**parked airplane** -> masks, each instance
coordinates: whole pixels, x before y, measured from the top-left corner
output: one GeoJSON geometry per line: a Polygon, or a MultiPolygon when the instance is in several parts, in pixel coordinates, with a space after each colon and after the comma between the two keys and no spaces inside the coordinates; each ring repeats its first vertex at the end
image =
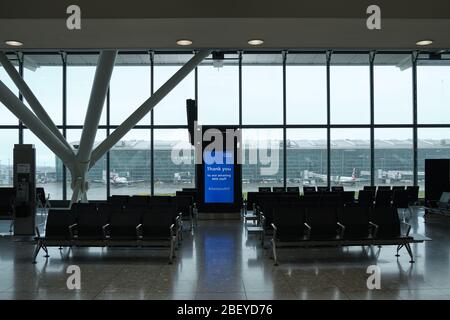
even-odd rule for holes
{"type": "MultiPolygon", "coordinates": [[[[331,182],[338,185],[342,185],[346,184],[349,185],[353,185],[357,182],[367,182],[370,180],[369,179],[358,177],[356,173],[356,168],[353,168],[352,174],[349,178],[349,176],[330,176],[330,178],[331,182]]],[[[328,181],[327,180],[327,176],[328,175],[315,173],[311,171],[305,170],[304,175],[304,180],[308,181],[312,179],[318,179],[324,182],[328,181]]]]}

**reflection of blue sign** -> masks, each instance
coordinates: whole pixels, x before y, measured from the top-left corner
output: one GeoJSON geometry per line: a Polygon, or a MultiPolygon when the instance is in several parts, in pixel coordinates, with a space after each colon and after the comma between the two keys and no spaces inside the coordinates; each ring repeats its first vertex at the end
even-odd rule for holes
{"type": "Polygon", "coordinates": [[[205,203],[234,203],[234,172],[233,155],[229,152],[214,152],[204,153],[204,173],[205,203]]]}

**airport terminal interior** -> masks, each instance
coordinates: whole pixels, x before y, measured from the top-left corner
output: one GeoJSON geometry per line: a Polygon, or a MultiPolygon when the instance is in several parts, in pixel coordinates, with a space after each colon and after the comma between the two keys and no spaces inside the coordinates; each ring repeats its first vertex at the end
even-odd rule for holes
{"type": "MultiPolygon", "coordinates": [[[[445,20],[445,31],[430,23],[419,37],[388,36],[394,25],[405,32],[396,19],[375,37],[364,38],[365,31],[350,39],[341,34],[347,27],[339,21],[334,32],[338,39],[306,37],[306,43],[279,40],[263,23],[258,33],[242,21],[244,42],[231,39],[240,33],[230,27],[230,35],[214,41],[189,22],[185,33],[167,29],[152,42],[142,35],[128,41],[122,29],[115,37],[100,37],[102,31],[89,29],[72,38],[74,30],[52,31],[52,22],[35,27],[44,31],[42,38],[2,27],[19,24],[0,15],[0,270],[0,300],[71,299],[94,300],[354,300],[450,300],[450,48],[441,36],[450,30],[450,16],[445,20]],[[348,41],[337,45],[335,39],[348,41]]],[[[273,29],[282,28],[285,22],[274,21],[273,29]]],[[[139,26],[139,21],[129,24],[130,31],[139,26]]],[[[292,26],[310,25],[302,20],[292,26]]],[[[95,18],[85,24],[95,26],[95,18]]]]}

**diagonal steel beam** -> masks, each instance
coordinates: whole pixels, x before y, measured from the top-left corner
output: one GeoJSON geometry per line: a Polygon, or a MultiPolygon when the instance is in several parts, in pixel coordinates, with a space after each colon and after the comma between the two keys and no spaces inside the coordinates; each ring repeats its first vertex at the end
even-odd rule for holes
{"type": "Polygon", "coordinates": [[[163,85],[148,99],[117,128],[99,145],[93,150],[91,158],[90,167],[94,166],[97,161],[109,150],[117,143],[147,114],[174,88],[193,70],[210,54],[211,50],[201,50],[182,67],[163,85]]]}
{"type": "Polygon", "coordinates": [[[68,168],[73,168],[73,164],[75,159],[74,153],[65,146],[36,116],[33,112],[29,110],[27,106],[0,80],[0,101],[38,137],[49,149],[59,157],[68,168]]]}
{"type": "Polygon", "coordinates": [[[80,165],[85,166],[87,172],[89,163],[96,135],[108,89],[117,54],[117,51],[113,50],[107,50],[101,52],[96,70],[89,101],[84,124],[79,146],[79,149],[76,158],[80,165]]]}
{"type": "Polygon", "coordinates": [[[7,57],[4,52],[0,51],[0,62],[3,66],[8,74],[19,90],[20,92],[25,98],[37,117],[67,148],[71,152],[73,153],[72,148],[62,134],[58,129],[45,110],[24,80],[17,71],[7,57]]]}

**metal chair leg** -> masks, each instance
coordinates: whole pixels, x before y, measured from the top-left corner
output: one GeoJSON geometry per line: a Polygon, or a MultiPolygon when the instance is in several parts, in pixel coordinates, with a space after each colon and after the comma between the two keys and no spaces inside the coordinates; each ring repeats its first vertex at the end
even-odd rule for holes
{"type": "Polygon", "coordinates": [[[408,243],[404,245],[406,246],[405,247],[408,252],[409,255],[411,260],[408,262],[413,263],[415,262],[414,259],[413,253],[409,243],[408,243]]]}
{"type": "Polygon", "coordinates": [[[276,249],[276,244],[274,239],[271,239],[272,247],[273,256],[274,262],[274,266],[278,266],[277,254],[276,249]]]}

